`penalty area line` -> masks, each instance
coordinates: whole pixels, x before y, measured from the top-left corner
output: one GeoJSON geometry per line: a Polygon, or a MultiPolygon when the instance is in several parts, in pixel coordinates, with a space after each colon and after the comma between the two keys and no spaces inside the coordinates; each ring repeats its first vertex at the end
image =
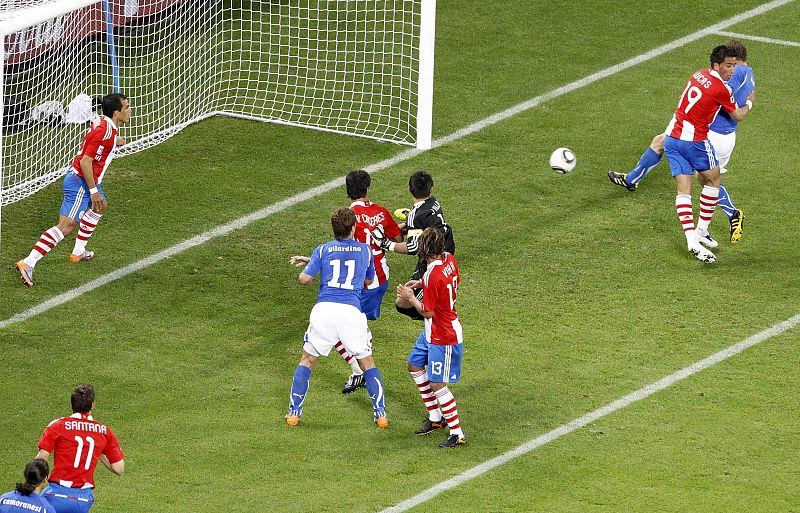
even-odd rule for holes
{"type": "Polygon", "coordinates": [[[593,422],[669,387],[699,372],[717,364],[739,353],[768,339],[788,331],[800,324],[800,313],[780,323],[774,325],[744,340],[648,385],[624,396],[606,405],[558,427],[509,451],[491,459],[434,486],[413,497],[381,511],[380,513],[399,513],[407,511],[447,491],[484,474],[518,457],[525,455],[538,448],[560,438],[593,422]]]}
{"type": "Polygon", "coordinates": [[[737,33],[724,31],[718,31],[714,34],[732,38],[749,40],[792,47],[800,47],[800,42],[789,41],[764,37],[737,33]]]}
{"type": "MultiPolygon", "coordinates": [[[[227,235],[250,224],[344,185],[344,176],[303,192],[191,238],[54,297],[0,322],[0,329],[24,321],[77,298],[93,290],[213,239],[227,235]]],[[[559,97],[647,61],[733,25],[789,3],[794,0],[774,0],[710,26],[620,63],[518,104],[433,141],[432,148],[437,148],[461,139],[511,117],[531,109],[545,102],[559,97]]],[[[395,156],[365,167],[368,172],[373,173],[411,159],[424,152],[424,150],[408,149],[395,156]]]]}

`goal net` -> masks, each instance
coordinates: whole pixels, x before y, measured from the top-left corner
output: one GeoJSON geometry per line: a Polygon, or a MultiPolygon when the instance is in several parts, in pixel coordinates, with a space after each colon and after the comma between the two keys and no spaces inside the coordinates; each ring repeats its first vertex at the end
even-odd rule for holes
{"type": "Polygon", "coordinates": [[[7,0],[0,3],[0,61],[2,65],[2,139],[0,161],[0,208],[26,197],[63,176],[96,110],[96,98],[117,90],[129,97],[133,111],[131,122],[120,130],[127,143],[117,150],[117,157],[132,154],[164,141],[188,125],[214,115],[225,115],[359,136],[422,148],[430,147],[435,0],[7,0]]]}

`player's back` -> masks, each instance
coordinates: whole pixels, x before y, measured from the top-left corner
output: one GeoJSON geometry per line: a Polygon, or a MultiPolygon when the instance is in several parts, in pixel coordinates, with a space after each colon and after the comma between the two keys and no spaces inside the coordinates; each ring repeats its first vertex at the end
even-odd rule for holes
{"type": "Polygon", "coordinates": [[[374,264],[371,250],[365,243],[348,238],[341,240],[334,240],[321,245],[316,248],[306,269],[311,275],[320,274],[320,288],[317,302],[331,302],[349,304],[360,309],[360,299],[365,279],[374,277],[374,264]]]}
{"type": "MultiPolygon", "coordinates": [[[[750,95],[755,89],[754,73],[751,67],[745,64],[738,64],[735,68],[732,77],[728,80],[728,85],[731,90],[737,105],[744,105],[750,95]]],[[[711,124],[710,129],[716,133],[725,134],[734,132],[738,126],[738,122],[733,120],[727,112],[722,109],[711,124]]]]}
{"type": "Polygon", "coordinates": [[[386,282],[388,278],[388,266],[384,253],[372,238],[371,231],[377,228],[381,229],[388,239],[392,239],[397,235],[401,233],[399,227],[386,208],[378,204],[367,201],[353,201],[350,207],[354,212],[356,220],[355,240],[366,244],[371,248],[377,279],[370,287],[374,288],[386,282]]]}
{"type": "Polygon", "coordinates": [[[100,457],[105,454],[111,463],[115,463],[123,458],[115,435],[108,426],[96,421],[90,416],[75,414],[73,416],[56,419],[48,425],[41,437],[38,447],[54,454],[54,465],[49,480],[66,487],[78,488],[94,486],[93,475],[100,457]]]}
{"type": "Polygon", "coordinates": [[[40,513],[54,513],[55,511],[45,498],[36,493],[32,493],[26,496],[16,491],[13,491],[0,495],[0,513],[29,513],[33,512],[40,513]]]}
{"type": "MultiPolygon", "coordinates": [[[[421,234],[421,231],[427,228],[436,228],[442,230],[445,235],[445,251],[452,254],[455,254],[455,245],[453,233],[451,228],[444,218],[444,214],[441,206],[435,197],[432,196],[423,202],[416,204],[411,210],[407,216],[406,225],[409,230],[409,234],[414,230],[419,230],[417,236],[421,234]]],[[[416,254],[417,250],[417,240],[410,242],[408,248],[410,253],[416,254]]]]}
{"type": "Polygon", "coordinates": [[[674,138],[686,141],[702,141],[706,139],[709,126],[719,111],[721,106],[730,111],[735,110],[736,104],[727,86],[716,71],[709,69],[701,69],[694,73],[690,78],[679,100],[675,114],[667,129],[667,134],[674,138]]]}
{"type": "Polygon", "coordinates": [[[432,318],[425,320],[427,336],[431,343],[439,345],[450,345],[460,343],[462,339],[461,327],[456,308],[457,295],[460,278],[458,264],[455,256],[446,252],[444,258],[430,264],[423,278],[424,291],[423,300],[423,309],[434,312],[432,318]]]}

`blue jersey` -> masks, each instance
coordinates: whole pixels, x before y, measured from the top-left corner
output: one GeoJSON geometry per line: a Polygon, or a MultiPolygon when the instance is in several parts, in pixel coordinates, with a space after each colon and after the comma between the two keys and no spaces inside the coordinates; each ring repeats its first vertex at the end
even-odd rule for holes
{"type": "Polygon", "coordinates": [[[0,496],[0,513],[53,513],[55,511],[45,498],[36,493],[32,493],[28,496],[23,495],[16,491],[12,491],[0,496]]]}
{"type": "Polygon", "coordinates": [[[318,246],[311,255],[310,260],[302,273],[312,276],[320,275],[320,288],[317,302],[331,302],[351,305],[360,310],[361,306],[360,300],[365,280],[375,279],[375,271],[372,250],[365,244],[349,238],[342,240],[334,240],[318,246]]]}
{"type": "MultiPolygon", "coordinates": [[[[743,106],[751,92],[755,91],[755,84],[753,71],[750,66],[742,64],[743,65],[736,65],[732,76],[727,83],[731,89],[735,100],[739,107],[743,106]]],[[[727,112],[721,110],[711,124],[709,130],[722,134],[727,134],[735,132],[739,122],[732,120],[727,112]]]]}

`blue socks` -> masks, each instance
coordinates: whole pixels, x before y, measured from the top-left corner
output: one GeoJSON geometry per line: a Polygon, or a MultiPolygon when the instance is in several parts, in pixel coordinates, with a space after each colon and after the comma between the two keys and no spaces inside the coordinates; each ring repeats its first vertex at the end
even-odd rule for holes
{"type": "Polygon", "coordinates": [[[380,373],[376,367],[368,370],[364,374],[368,393],[373,403],[375,417],[385,417],[385,392],[380,373]]]}
{"type": "Polygon", "coordinates": [[[296,368],[291,388],[290,397],[289,414],[300,416],[302,412],[302,408],[309,386],[309,382],[311,373],[311,369],[302,365],[298,365],[296,368]]]}
{"type": "Polygon", "coordinates": [[[648,147],[646,151],[642,156],[634,169],[625,175],[625,181],[630,185],[636,184],[640,181],[659,163],[662,156],[661,154],[655,152],[652,148],[648,147]]]}
{"type": "Polygon", "coordinates": [[[717,206],[724,211],[728,218],[731,219],[733,215],[735,210],[736,210],[728,193],[725,187],[721,183],[717,206]]]}

